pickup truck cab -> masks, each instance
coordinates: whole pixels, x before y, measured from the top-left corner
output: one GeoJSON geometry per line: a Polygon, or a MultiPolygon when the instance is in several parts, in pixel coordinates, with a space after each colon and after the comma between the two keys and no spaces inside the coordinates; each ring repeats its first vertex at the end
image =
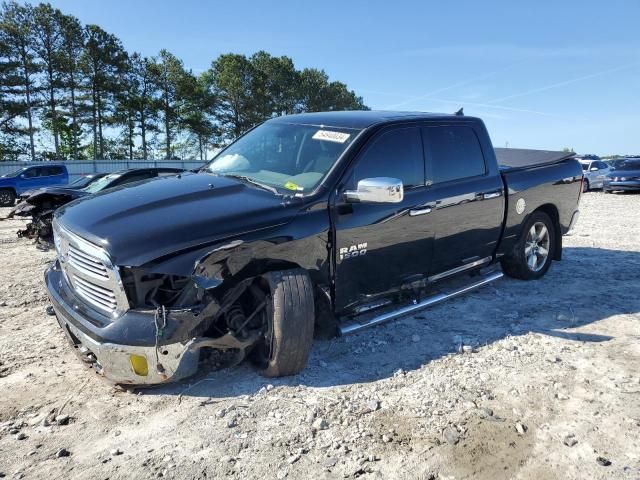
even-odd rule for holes
{"type": "Polygon", "coordinates": [[[198,360],[213,349],[235,352],[239,358],[249,357],[263,374],[271,376],[295,374],[305,367],[315,330],[325,329],[344,334],[386,321],[465,292],[501,277],[503,272],[523,280],[539,279],[562,254],[562,237],[577,219],[582,177],[581,165],[567,153],[510,149],[494,150],[482,120],[460,115],[365,111],[299,114],[271,119],[239,138],[200,171],[121,187],[70,203],[55,212],[53,226],[58,258],[44,274],[54,313],[77,352],[99,372],[115,383],[152,384],[183,378],[197,371],[198,360]],[[458,276],[467,282],[449,291],[434,293],[443,279],[458,276]]]}
{"type": "Polygon", "coordinates": [[[59,164],[52,164],[50,165],[42,165],[22,167],[11,173],[0,176],[0,207],[10,207],[14,205],[15,199],[27,191],[40,188],[52,186],[67,185],[69,178],[66,166],[59,164]]]}

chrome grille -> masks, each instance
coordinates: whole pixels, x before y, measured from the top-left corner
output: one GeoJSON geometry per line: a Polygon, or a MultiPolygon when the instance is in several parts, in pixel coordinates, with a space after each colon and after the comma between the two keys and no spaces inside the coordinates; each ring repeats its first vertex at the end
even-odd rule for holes
{"type": "Polygon", "coordinates": [[[85,240],[62,227],[55,219],[53,223],[54,239],[60,265],[68,285],[83,301],[95,308],[114,316],[128,310],[128,302],[120,278],[118,270],[111,262],[110,258],[104,249],[85,240]]]}
{"type": "Polygon", "coordinates": [[[77,293],[79,294],[92,304],[98,307],[111,311],[115,311],[117,308],[117,302],[116,297],[112,290],[100,286],[85,280],[75,275],[72,280],[73,285],[77,293]]]}
{"type": "Polygon", "coordinates": [[[75,268],[84,272],[89,275],[107,279],[109,278],[107,269],[100,260],[87,254],[70,244],[68,251],[68,259],[69,263],[73,264],[75,268]]]}

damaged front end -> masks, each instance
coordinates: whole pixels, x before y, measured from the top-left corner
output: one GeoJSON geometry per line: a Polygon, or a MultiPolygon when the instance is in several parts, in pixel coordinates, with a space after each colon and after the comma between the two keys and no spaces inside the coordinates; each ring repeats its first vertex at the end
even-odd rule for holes
{"type": "Polygon", "coordinates": [[[70,202],[74,197],[67,193],[63,193],[37,192],[18,203],[10,212],[6,218],[17,218],[15,217],[27,218],[30,220],[25,227],[17,232],[18,237],[34,239],[40,242],[51,242],[53,233],[52,230],[52,223],[53,215],[56,209],[70,202]]]}
{"type": "Polygon", "coordinates": [[[147,385],[182,379],[195,374],[201,361],[225,351],[224,363],[238,363],[248,356],[260,344],[268,330],[267,312],[270,307],[268,289],[258,276],[219,285],[215,282],[204,286],[197,275],[187,276],[154,273],[143,267],[115,267],[104,250],[54,225],[58,259],[45,273],[48,292],[58,321],[80,358],[108,380],[118,384],[147,385]]]}

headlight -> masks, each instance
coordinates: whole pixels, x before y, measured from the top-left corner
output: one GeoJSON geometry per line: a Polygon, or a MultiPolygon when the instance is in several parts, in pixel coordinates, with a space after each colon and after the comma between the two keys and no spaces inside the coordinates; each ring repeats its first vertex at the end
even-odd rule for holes
{"type": "Polygon", "coordinates": [[[61,242],[59,232],[59,228],[57,224],[58,223],[54,221],[52,231],[53,229],[53,236],[54,244],[57,256],[57,257],[61,258],[61,242]]]}

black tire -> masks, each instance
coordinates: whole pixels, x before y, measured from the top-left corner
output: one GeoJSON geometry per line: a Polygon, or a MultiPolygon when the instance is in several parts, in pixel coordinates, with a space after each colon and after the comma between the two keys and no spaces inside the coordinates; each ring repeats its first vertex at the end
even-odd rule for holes
{"type": "Polygon", "coordinates": [[[10,207],[14,206],[15,200],[15,194],[12,190],[8,189],[0,189],[0,207],[10,207]]]}
{"type": "Polygon", "coordinates": [[[589,182],[586,178],[585,180],[584,178],[582,188],[582,192],[584,193],[588,192],[590,188],[589,182]]]}
{"type": "Polygon", "coordinates": [[[613,191],[608,189],[603,189],[603,190],[605,194],[609,194],[613,193],[613,191]]]}
{"type": "MultiPolygon", "coordinates": [[[[501,262],[504,273],[511,277],[524,280],[533,280],[538,279],[545,275],[549,268],[555,255],[555,251],[557,247],[556,231],[553,223],[550,217],[545,213],[541,211],[535,211],[525,223],[521,235],[512,252],[501,259],[501,262]],[[527,241],[529,233],[533,227],[543,224],[545,228],[548,236],[547,255],[541,267],[536,264],[533,269],[527,261],[528,256],[525,250],[530,246],[527,241]]],[[[538,247],[536,242],[536,253],[538,247]]]]}
{"type": "Polygon", "coordinates": [[[313,285],[306,271],[302,269],[292,269],[283,271],[271,272],[264,275],[270,291],[270,301],[268,305],[267,319],[268,327],[264,342],[256,347],[253,357],[254,361],[263,375],[270,377],[277,377],[297,374],[305,368],[312,347],[315,315],[313,285]]]}

